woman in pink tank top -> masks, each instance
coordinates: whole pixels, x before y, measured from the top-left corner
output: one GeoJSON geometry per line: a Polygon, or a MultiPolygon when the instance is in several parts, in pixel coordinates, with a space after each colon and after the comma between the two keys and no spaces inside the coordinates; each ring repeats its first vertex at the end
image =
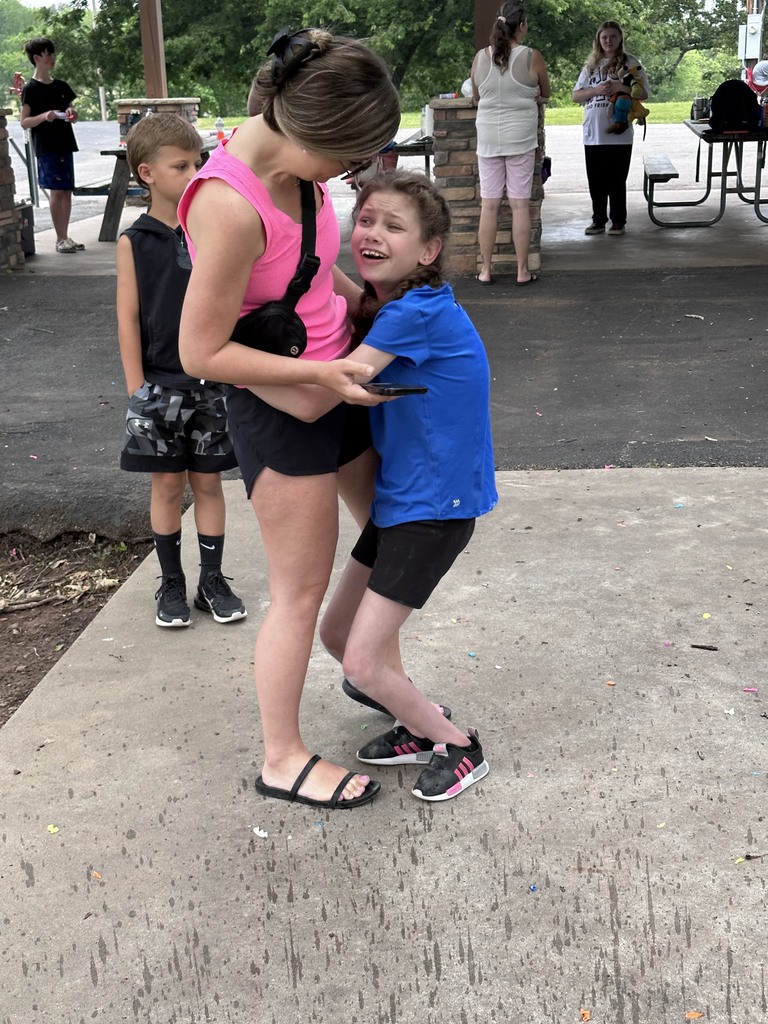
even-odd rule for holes
{"type": "Polygon", "coordinates": [[[375,464],[364,406],[378,402],[356,383],[371,378],[374,368],[349,360],[351,317],[357,313],[362,291],[335,266],[340,234],[325,182],[371,159],[394,136],[400,121],[398,98],[385,64],[358,42],[317,29],[278,33],[269,51],[273,58],[258,71],[252,91],[261,112],[249,118],[225,145],[220,146],[191,183],[178,209],[194,263],[181,321],[180,352],[185,369],[194,376],[233,384],[228,399],[229,426],[247,493],[257,517],[268,562],[270,606],[256,640],[254,668],[264,739],[264,763],[255,785],[262,795],[323,807],[352,808],[369,802],[379,792],[379,783],[312,755],[299,731],[299,708],[320,606],[328,586],[338,535],[338,490],[362,527],[369,514],[375,464]],[[307,351],[298,359],[269,355],[229,340],[240,315],[282,296],[296,269],[301,249],[300,179],[316,182],[317,244],[321,267],[296,309],[307,327],[307,351]],[[283,411],[298,388],[321,385],[345,400],[313,423],[304,423],[283,411]]]}

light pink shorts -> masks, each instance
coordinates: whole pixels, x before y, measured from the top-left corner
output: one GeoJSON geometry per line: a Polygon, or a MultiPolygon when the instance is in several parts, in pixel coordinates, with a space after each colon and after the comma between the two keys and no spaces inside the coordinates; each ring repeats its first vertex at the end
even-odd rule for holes
{"type": "Polygon", "coordinates": [[[508,199],[531,199],[536,149],[526,153],[512,156],[483,157],[478,155],[478,167],[482,199],[503,199],[506,184],[506,194],[508,199]]]}

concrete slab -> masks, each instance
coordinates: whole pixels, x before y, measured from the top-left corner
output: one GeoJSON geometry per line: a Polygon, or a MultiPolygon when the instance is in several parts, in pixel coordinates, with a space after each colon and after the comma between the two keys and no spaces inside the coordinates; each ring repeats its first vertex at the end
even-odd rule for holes
{"type": "MultiPolygon", "coordinates": [[[[318,813],[258,799],[252,785],[260,760],[258,711],[248,668],[255,632],[266,605],[266,570],[255,524],[238,481],[228,481],[227,567],[251,610],[247,620],[224,628],[198,615],[187,632],[160,631],[154,625],[155,559],[148,558],[0,733],[0,957],[0,1024],[84,1024],[89,1021],[383,1024],[579,1021],[582,1009],[606,1024],[667,1024],[700,1012],[707,1021],[739,1022],[766,1017],[763,936],[766,752],[763,683],[766,473],[764,468],[601,469],[498,473],[501,506],[479,525],[469,550],[405,632],[406,663],[420,686],[453,706],[459,724],[478,726],[492,768],[489,777],[456,801],[434,808],[410,796],[411,768],[381,770],[383,793],[371,807],[347,814],[318,813]]],[[[748,209],[733,208],[716,228],[673,232],[652,227],[633,188],[631,230],[622,238],[583,238],[589,202],[577,189],[547,190],[545,266],[535,290],[456,288],[489,343],[495,378],[494,430],[507,466],[557,452],[575,423],[592,466],[631,457],[633,442],[687,435],[703,447],[709,413],[722,431],[724,464],[766,442],[761,311],[765,237],[748,209]]],[[[146,491],[129,494],[107,448],[120,417],[112,302],[114,243],[97,243],[99,216],[76,224],[87,253],[59,257],[42,244],[25,271],[0,281],[5,345],[4,490],[18,488],[12,507],[27,516],[37,487],[68,523],[88,511],[118,531],[146,501],[146,491]],[[30,462],[30,438],[62,443],[61,458],[30,462]],[[67,396],[76,383],[83,413],[73,417],[67,396]]],[[[316,648],[303,705],[307,734],[320,752],[354,766],[354,751],[389,722],[343,698],[337,666],[316,648]]],[[[582,163],[578,133],[570,132],[554,158],[554,183],[577,181],[582,163]]],[[[337,569],[354,538],[345,518],[337,569]]],[[[193,558],[194,524],[187,513],[185,553],[193,558]]]]}
{"type": "MultiPolygon", "coordinates": [[[[153,625],[154,562],[148,558],[0,733],[0,900],[3,906],[1,1000],[3,1024],[72,1024],[83,1021],[313,1022],[578,1021],[582,1009],[611,1024],[682,1021],[690,1011],[712,1021],[746,1021],[766,1014],[762,916],[766,762],[762,659],[767,480],[763,470],[701,470],[500,474],[501,507],[481,523],[470,547],[424,611],[411,617],[404,644],[409,669],[421,685],[453,706],[458,723],[478,725],[491,766],[489,777],[453,803],[427,807],[408,792],[416,768],[380,770],[383,792],[374,804],[355,813],[321,812],[257,798],[252,787],[259,759],[257,707],[246,665],[266,599],[264,558],[239,484],[227,484],[230,515],[227,565],[251,611],[246,622],[222,628],[198,615],[190,631],[160,631],[153,625]]],[[[355,748],[387,723],[343,698],[337,667],[319,650],[314,653],[303,708],[307,733],[319,751],[353,764],[355,748]]],[[[345,520],[341,553],[353,538],[345,520]]]]}

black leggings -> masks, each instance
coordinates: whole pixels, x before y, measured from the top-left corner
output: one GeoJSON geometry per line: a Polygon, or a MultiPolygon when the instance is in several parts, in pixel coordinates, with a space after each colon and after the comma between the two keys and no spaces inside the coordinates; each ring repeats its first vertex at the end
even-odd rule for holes
{"type": "Polygon", "coordinates": [[[607,222],[610,208],[610,219],[616,227],[625,227],[627,217],[626,196],[626,182],[631,161],[632,143],[612,145],[585,145],[585,156],[586,168],[592,205],[592,219],[594,224],[603,227],[607,222]]]}

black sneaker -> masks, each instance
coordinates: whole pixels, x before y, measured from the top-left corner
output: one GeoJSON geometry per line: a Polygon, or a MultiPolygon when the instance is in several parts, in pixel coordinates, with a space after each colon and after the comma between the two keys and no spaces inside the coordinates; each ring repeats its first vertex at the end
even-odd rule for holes
{"type": "Polygon", "coordinates": [[[208,574],[199,584],[194,600],[195,607],[212,614],[216,622],[226,623],[245,618],[247,614],[246,608],[240,598],[235,595],[229,586],[227,579],[220,571],[215,571],[208,574]]]}
{"type": "Polygon", "coordinates": [[[186,582],[184,574],[163,576],[161,585],[155,595],[157,602],[156,625],[163,627],[185,627],[190,625],[190,610],[186,597],[186,582]]]}
{"type": "MultiPolygon", "coordinates": [[[[384,714],[394,719],[394,715],[382,705],[353,685],[348,679],[344,678],[342,684],[342,691],[349,697],[364,706],[384,714]]],[[[448,707],[443,705],[439,705],[445,718],[450,720],[452,716],[452,710],[448,707]]]]}
{"type": "Polygon", "coordinates": [[[484,757],[477,733],[474,729],[469,729],[470,746],[464,747],[442,743],[435,743],[429,766],[422,771],[412,791],[413,795],[427,801],[445,801],[455,797],[488,774],[489,767],[484,757]]]}
{"type": "Polygon", "coordinates": [[[585,229],[584,234],[589,236],[594,235],[603,234],[605,231],[605,225],[599,225],[593,222],[585,229]]]}
{"type": "Polygon", "coordinates": [[[356,756],[362,762],[379,765],[388,765],[422,763],[428,764],[433,755],[433,743],[429,739],[413,736],[403,726],[396,724],[392,730],[372,740],[359,750],[356,756]]]}

